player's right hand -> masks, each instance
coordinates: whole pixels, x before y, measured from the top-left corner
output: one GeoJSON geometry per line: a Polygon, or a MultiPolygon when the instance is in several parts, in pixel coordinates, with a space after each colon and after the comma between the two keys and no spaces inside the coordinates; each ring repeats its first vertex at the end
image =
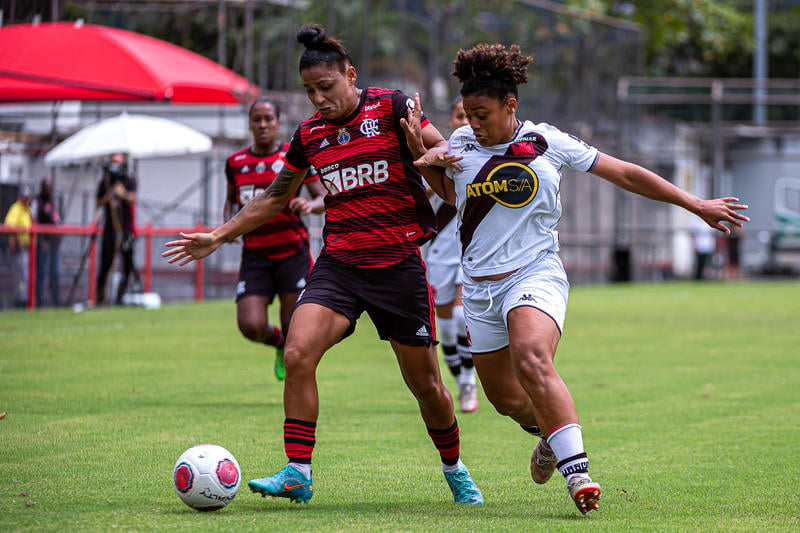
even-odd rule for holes
{"type": "Polygon", "coordinates": [[[168,257],[168,263],[174,263],[180,261],[179,266],[184,266],[192,261],[201,259],[213,253],[222,243],[222,241],[215,239],[211,233],[180,233],[182,239],[171,241],[164,244],[171,249],[161,253],[162,257],[168,257]]]}

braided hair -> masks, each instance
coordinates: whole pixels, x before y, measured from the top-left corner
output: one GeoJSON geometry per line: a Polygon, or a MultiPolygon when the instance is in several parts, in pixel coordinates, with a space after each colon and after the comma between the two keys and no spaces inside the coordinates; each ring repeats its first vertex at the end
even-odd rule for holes
{"type": "Polygon", "coordinates": [[[298,42],[304,45],[306,49],[301,57],[299,65],[299,72],[321,63],[336,64],[341,72],[345,72],[346,66],[353,64],[348,51],[338,39],[327,36],[325,29],[320,24],[307,24],[300,28],[296,37],[298,42]]]}
{"type": "Polygon", "coordinates": [[[463,84],[460,91],[461,96],[484,95],[503,100],[509,95],[518,96],[517,86],[528,82],[527,68],[534,58],[522,54],[518,45],[512,45],[507,48],[501,44],[479,44],[468,50],[460,49],[453,64],[454,69],[452,74],[463,84]]]}

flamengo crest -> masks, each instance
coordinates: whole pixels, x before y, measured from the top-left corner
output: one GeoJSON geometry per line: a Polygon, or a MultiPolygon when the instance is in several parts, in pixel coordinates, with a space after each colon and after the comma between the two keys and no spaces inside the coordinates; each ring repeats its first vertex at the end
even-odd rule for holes
{"type": "Polygon", "coordinates": [[[376,119],[371,119],[367,118],[362,121],[360,128],[361,133],[368,137],[373,137],[379,135],[380,132],[378,128],[379,121],[376,119]]]}

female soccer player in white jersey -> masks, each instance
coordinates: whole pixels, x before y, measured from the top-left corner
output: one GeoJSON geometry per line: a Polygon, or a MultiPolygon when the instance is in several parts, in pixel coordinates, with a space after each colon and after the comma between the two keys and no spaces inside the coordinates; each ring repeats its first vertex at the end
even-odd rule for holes
{"type": "Polygon", "coordinates": [[[559,248],[555,227],[561,215],[560,170],[563,166],[595,174],[628,191],[685,208],[725,234],[731,230],[720,222],[739,227],[749,219],[738,211],[748,208],[733,197],[704,200],[685,192],[649,170],[605,154],[550,125],[517,120],[518,85],[526,83],[530,57],[522,55],[518,47],[481,44],[467,50],[460,50],[454,63],[454,74],[462,84],[460,92],[469,123],[451,135],[446,153],[439,149],[423,149],[418,132],[419,101],[404,126],[418,164],[435,192],[458,207],[464,273],[463,302],[474,363],[486,395],[499,413],[510,417],[533,434],[542,434],[531,461],[531,473],[537,484],[546,482],[557,466],[566,480],[569,493],[582,514],[598,508],[601,486],[590,479],[578,415],[569,390],[552,363],[565,319],[569,284],[557,252],[559,248]]]}

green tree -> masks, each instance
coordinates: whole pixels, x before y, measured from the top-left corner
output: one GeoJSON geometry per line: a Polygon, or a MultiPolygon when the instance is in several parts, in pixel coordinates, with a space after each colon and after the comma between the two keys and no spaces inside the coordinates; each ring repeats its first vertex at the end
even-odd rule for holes
{"type": "Polygon", "coordinates": [[[566,0],[569,6],[595,13],[617,17],[637,22],[645,28],[645,73],[649,75],[676,76],[750,76],[742,72],[743,58],[751,59],[753,44],[753,22],[751,13],[733,2],[721,0],[634,0],[626,1],[604,0],[566,0]]]}

